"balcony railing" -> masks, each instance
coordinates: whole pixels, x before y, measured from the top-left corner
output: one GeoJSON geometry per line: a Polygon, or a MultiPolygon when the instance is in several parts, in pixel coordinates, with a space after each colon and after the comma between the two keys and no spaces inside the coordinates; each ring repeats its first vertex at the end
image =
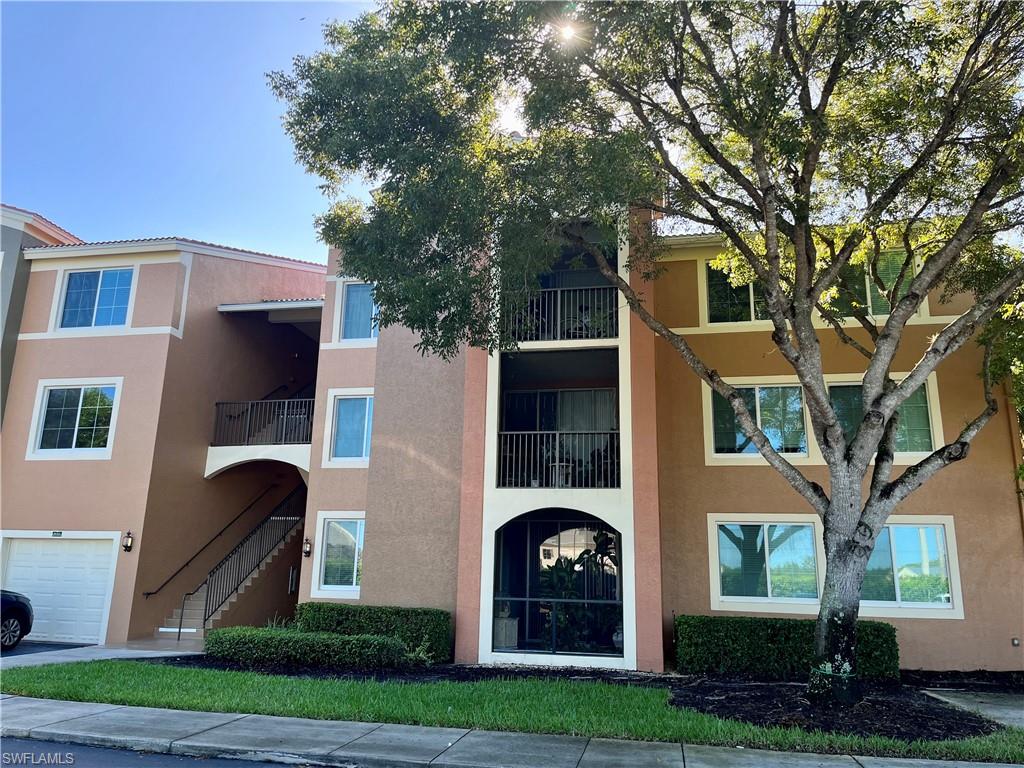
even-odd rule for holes
{"type": "Polygon", "coordinates": [[[610,286],[579,288],[543,289],[530,299],[526,307],[508,317],[507,333],[509,337],[519,342],[557,340],[579,340],[616,338],[618,334],[617,290],[610,286]]]}
{"type": "Polygon", "coordinates": [[[307,444],[311,442],[314,399],[286,399],[231,402],[220,402],[216,404],[213,446],[275,445],[296,444],[307,444]]]}
{"type": "Polygon", "coordinates": [[[620,445],[618,432],[521,432],[499,432],[499,453],[498,486],[504,488],[620,488],[620,445]]]}

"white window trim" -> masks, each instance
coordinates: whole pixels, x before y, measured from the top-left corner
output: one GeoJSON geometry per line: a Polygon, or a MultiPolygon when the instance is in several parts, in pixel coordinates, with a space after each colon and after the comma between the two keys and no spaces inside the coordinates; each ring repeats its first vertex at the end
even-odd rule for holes
{"type": "MultiPolygon", "coordinates": [[[[322,455],[322,468],[367,468],[369,464],[369,457],[361,458],[336,458],[331,456],[334,440],[336,405],[336,400],[340,398],[374,397],[374,388],[369,387],[361,388],[331,388],[327,390],[327,408],[322,455]]],[[[366,426],[371,430],[371,452],[372,450],[372,424],[366,426]]]]}
{"type": "MultiPolygon", "coordinates": [[[[123,329],[132,327],[139,272],[138,264],[130,264],[95,266],[84,266],[76,268],[63,268],[58,270],[57,278],[60,282],[56,291],[57,300],[52,312],[50,329],[54,332],[63,335],[118,335],[123,329]],[[97,326],[93,324],[87,326],[67,328],[60,326],[70,275],[74,273],[100,272],[102,282],[102,273],[111,270],[131,270],[132,274],[128,305],[124,324],[97,326]]],[[[97,288],[97,302],[99,294],[99,288],[97,288]]],[[[95,319],[95,306],[93,321],[95,319]]]]}
{"type": "MultiPolygon", "coordinates": [[[[725,524],[779,524],[812,525],[814,533],[819,598],[823,590],[826,563],[823,542],[823,526],[819,516],[812,514],[791,514],[709,513],[707,517],[710,599],[711,611],[755,613],[818,615],[819,599],[730,597],[721,596],[718,550],[718,526],[725,524]]],[[[897,604],[878,601],[862,601],[859,614],[861,618],[877,618],[964,619],[964,611],[953,515],[891,515],[884,525],[943,526],[946,547],[947,567],[952,602],[948,606],[903,604],[897,604]]]]}
{"type": "Polygon", "coordinates": [[[52,460],[111,460],[124,377],[113,377],[42,379],[38,381],[25,459],[29,461],[52,460]],[[113,386],[115,390],[106,448],[38,449],[45,412],[45,396],[48,389],[64,387],[84,388],[99,386],[113,386]]]}
{"type": "MultiPolygon", "coordinates": [[[[753,318],[753,296],[751,287],[751,307],[752,319],[747,321],[711,322],[708,303],[708,286],[707,275],[708,263],[714,260],[716,256],[695,256],[689,257],[665,258],[661,261],[683,261],[696,260],[697,266],[698,326],[674,327],[671,331],[682,334],[718,333],[764,331],[771,332],[775,327],[770,319],[759,320],[753,318]]],[[[932,315],[928,297],[925,297],[920,307],[908,321],[907,325],[932,324],[947,324],[959,316],[932,315]]],[[[814,327],[820,330],[831,329],[831,325],[815,311],[811,316],[814,327]]],[[[861,328],[859,321],[852,318],[844,318],[841,324],[843,328],[861,328]]],[[[879,325],[884,324],[889,315],[868,315],[879,325]]],[[[914,269],[919,269],[921,264],[917,264],[914,269]]]]}
{"type": "Polygon", "coordinates": [[[342,332],[341,325],[344,316],[343,309],[346,285],[365,285],[365,281],[342,276],[334,279],[335,289],[334,304],[332,322],[331,341],[327,343],[321,343],[321,349],[355,349],[376,348],[378,344],[378,337],[355,339],[345,339],[341,337],[342,332]]]}
{"type": "MultiPolygon", "coordinates": [[[[318,511],[316,518],[316,528],[314,536],[311,588],[310,597],[345,599],[359,599],[361,586],[331,586],[322,584],[322,550],[324,542],[324,533],[328,521],[365,521],[365,515],[365,511],[318,511]]],[[[365,540],[365,522],[364,523],[364,542],[365,540]]]]}
{"type": "MultiPolygon", "coordinates": [[[[707,383],[701,381],[705,462],[706,466],[767,466],[767,461],[760,453],[736,454],[721,454],[714,451],[713,410],[712,390],[707,383]]],[[[934,372],[928,376],[925,384],[928,404],[933,450],[945,444],[937,380],[937,376],[934,372]]],[[[806,454],[781,453],[793,465],[824,465],[825,461],[812,429],[808,407],[804,396],[803,400],[804,420],[808,449],[806,454]]],[[[798,376],[792,375],[723,377],[727,383],[737,387],[799,385],[798,376]]],[[[857,373],[847,374],[838,373],[824,375],[826,385],[862,384],[862,374],[857,373]]],[[[894,465],[907,466],[917,463],[928,456],[931,452],[899,452],[894,455],[894,465]]],[[[892,377],[899,382],[908,372],[893,372],[892,377]]]]}

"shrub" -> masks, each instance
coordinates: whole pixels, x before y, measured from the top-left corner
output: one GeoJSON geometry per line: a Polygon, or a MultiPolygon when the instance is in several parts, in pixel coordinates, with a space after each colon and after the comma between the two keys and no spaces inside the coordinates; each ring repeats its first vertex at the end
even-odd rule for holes
{"type": "Polygon", "coordinates": [[[304,602],[297,606],[295,618],[297,628],[304,631],[337,633],[343,635],[371,634],[400,639],[413,653],[420,651],[430,662],[446,662],[452,659],[452,619],[449,613],[440,609],[361,605],[318,602],[304,602]]]}
{"type": "Polygon", "coordinates": [[[370,635],[341,635],[325,632],[304,632],[293,629],[248,627],[241,626],[211,630],[205,638],[205,652],[212,658],[235,662],[250,668],[283,665],[312,669],[343,670],[373,670],[401,667],[407,663],[408,647],[401,641],[394,638],[370,635]]]}
{"type": "MultiPolygon", "coordinates": [[[[684,673],[726,673],[746,675],[762,679],[789,680],[806,679],[814,660],[814,620],[747,617],[706,616],[677,616],[675,620],[677,670],[684,673]]],[[[899,678],[899,655],[895,628],[885,622],[859,621],[857,627],[857,666],[860,677],[866,680],[893,680],[899,678]]]]}

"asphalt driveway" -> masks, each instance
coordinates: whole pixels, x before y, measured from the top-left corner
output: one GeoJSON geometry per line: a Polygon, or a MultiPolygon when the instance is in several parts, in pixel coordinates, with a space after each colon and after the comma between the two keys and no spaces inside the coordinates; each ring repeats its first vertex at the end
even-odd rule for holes
{"type": "Polygon", "coordinates": [[[50,642],[23,640],[20,644],[13,649],[1,652],[4,657],[26,655],[68,649],[87,647],[89,644],[77,644],[50,642]]]}

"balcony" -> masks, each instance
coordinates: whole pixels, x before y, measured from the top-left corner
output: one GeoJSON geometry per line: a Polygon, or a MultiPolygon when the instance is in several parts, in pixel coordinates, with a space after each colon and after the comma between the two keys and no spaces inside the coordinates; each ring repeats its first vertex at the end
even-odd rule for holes
{"type": "Polygon", "coordinates": [[[210,478],[234,466],[251,461],[277,461],[297,467],[304,479],[308,478],[314,402],[313,398],[293,398],[289,399],[224,402],[215,403],[214,436],[208,451],[205,477],[210,478]]]}
{"type": "Polygon", "coordinates": [[[524,308],[510,314],[506,321],[506,331],[509,337],[518,342],[610,339],[618,337],[618,306],[617,289],[608,285],[591,287],[543,288],[530,298],[524,308]]]}
{"type": "Polygon", "coordinates": [[[213,446],[287,445],[298,444],[307,444],[311,442],[314,399],[285,399],[230,402],[220,402],[216,404],[213,446]]]}
{"type": "Polygon", "coordinates": [[[591,349],[587,350],[550,350],[503,354],[501,362],[501,403],[497,436],[497,486],[501,488],[617,488],[621,486],[621,471],[617,381],[617,349],[591,349]]]}
{"type": "Polygon", "coordinates": [[[620,448],[619,433],[615,431],[515,431],[499,433],[499,451],[498,486],[502,488],[619,488],[621,483],[620,448]]]}

